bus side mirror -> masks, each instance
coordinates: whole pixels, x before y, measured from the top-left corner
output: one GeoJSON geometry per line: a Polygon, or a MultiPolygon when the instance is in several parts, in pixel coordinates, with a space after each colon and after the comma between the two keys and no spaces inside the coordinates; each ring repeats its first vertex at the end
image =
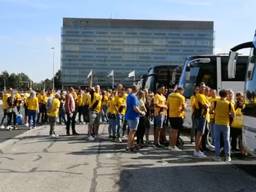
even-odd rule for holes
{"type": "Polygon", "coordinates": [[[228,78],[230,79],[235,78],[236,70],[236,64],[238,53],[233,51],[230,51],[229,55],[228,68],[228,78]]]}

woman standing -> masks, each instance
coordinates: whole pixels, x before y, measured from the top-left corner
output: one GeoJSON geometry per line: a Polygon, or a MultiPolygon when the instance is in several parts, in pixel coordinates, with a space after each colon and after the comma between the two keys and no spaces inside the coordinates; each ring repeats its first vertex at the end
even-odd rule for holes
{"type": "Polygon", "coordinates": [[[29,128],[32,129],[30,128],[35,128],[36,126],[36,114],[39,110],[39,106],[38,99],[36,96],[36,92],[35,91],[31,91],[30,95],[27,99],[27,103],[26,101],[28,112],[29,128]]]}

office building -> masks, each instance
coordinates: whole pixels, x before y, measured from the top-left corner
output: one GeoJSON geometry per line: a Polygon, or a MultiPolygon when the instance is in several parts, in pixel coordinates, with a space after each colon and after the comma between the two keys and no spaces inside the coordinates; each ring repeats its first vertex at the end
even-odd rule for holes
{"type": "Polygon", "coordinates": [[[114,70],[115,83],[121,83],[128,85],[132,83],[133,78],[128,78],[128,73],[135,69],[136,79],[143,74],[145,74],[150,67],[158,65],[182,65],[186,57],[191,55],[208,54],[213,54],[213,43],[214,29],[213,22],[209,21],[178,21],[156,20],[137,20],[115,19],[100,19],[78,18],[63,18],[62,37],[61,63],[62,79],[64,86],[73,85],[88,85],[87,74],[93,69],[93,83],[105,86],[111,86],[112,77],[107,77],[111,70],[114,70]]]}

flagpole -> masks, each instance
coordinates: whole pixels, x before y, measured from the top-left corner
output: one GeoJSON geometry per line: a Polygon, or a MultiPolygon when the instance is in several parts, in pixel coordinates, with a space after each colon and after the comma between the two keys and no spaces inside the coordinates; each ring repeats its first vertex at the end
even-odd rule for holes
{"type": "Polygon", "coordinates": [[[113,70],[112,81],[112,89],[114,89],[114,72],[113,70]]]}
{"type": "Polygon", "coordinates": [[[94,86],[93,85],[93,71],[90,78],[90,87],[94,86]]]}

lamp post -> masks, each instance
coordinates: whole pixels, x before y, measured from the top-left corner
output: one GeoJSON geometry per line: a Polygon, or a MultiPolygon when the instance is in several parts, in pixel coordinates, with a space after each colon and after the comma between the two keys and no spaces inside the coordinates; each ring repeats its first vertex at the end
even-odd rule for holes
{"type": "Polygon", "coordinates": [[[53,84],[55,84],[54,79],[55,74],[54,73],[55,68],[54,64],[55,54],[55,47],[53,47],[51,48],[52,52],[53,62],[52,60],[53,64],[53,67],[52,65],[53,69],[53,78],[52,83],[53,81],[52,89],[54,90],[55,89],[55,85],[53,84]]]}

